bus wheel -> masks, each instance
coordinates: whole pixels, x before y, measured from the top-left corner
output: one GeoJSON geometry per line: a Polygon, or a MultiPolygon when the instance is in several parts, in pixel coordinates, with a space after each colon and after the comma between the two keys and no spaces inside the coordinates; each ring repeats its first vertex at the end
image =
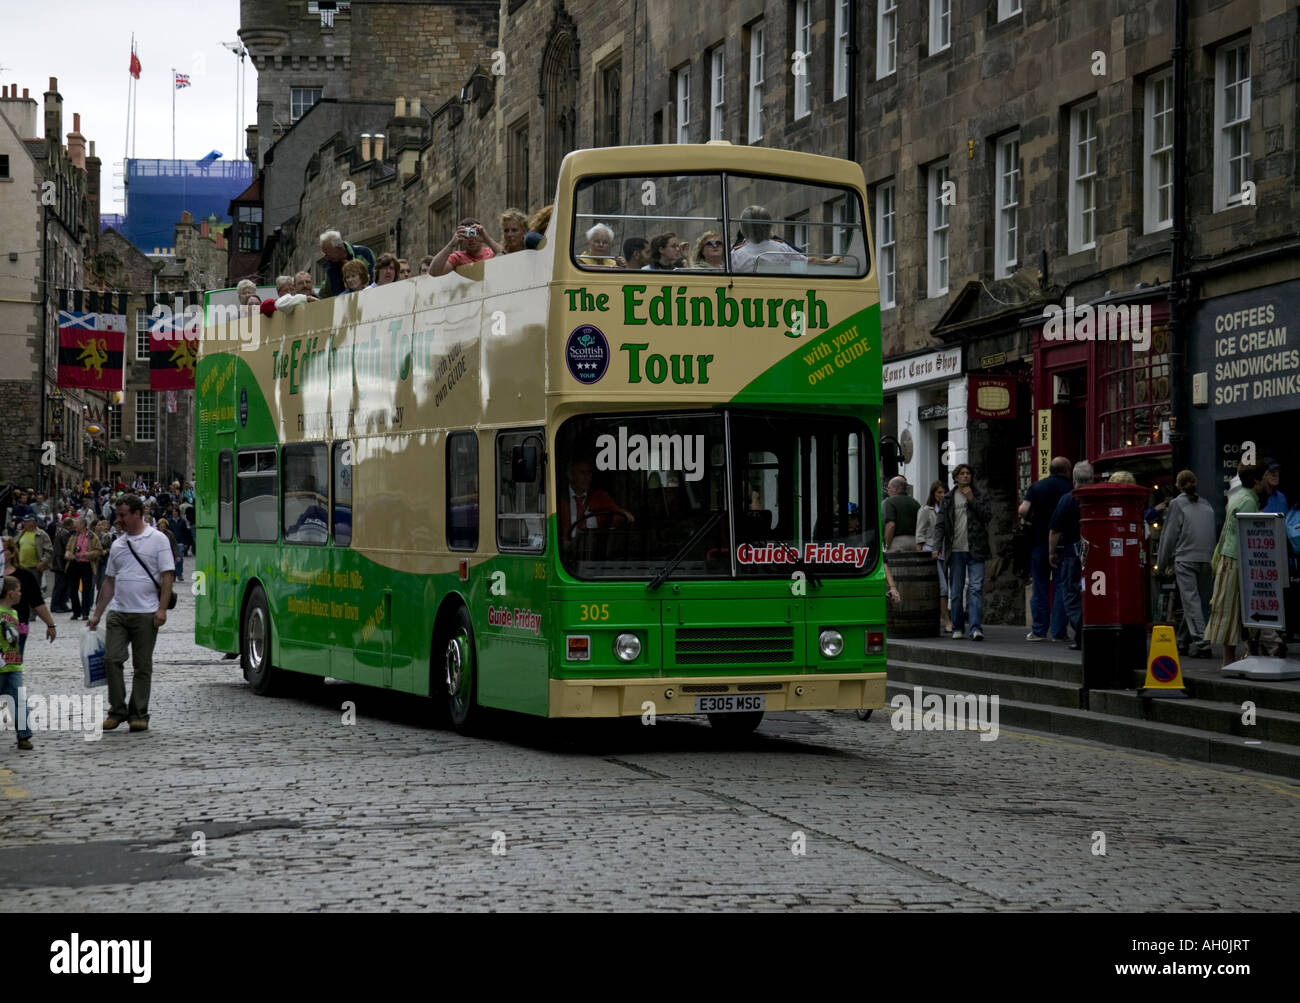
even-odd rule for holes
{"type": "Polygon", "coordinates": [[[241,660],[245,675],[253,692],[258,695],[274,696],[281,690],[282,673],[270,663],[271,623],[264,591],[260,585],[255,585],[251,593],[246,607],[241,630],[241,660]]]}
{"type": "Polygon", "coordinates": [[[870,719],[873,709],[856,709],[855,712],[859,720],[864,722],[870,719]]]}
{"type": "Polygon", "coordinates": [[[451,636],[446,646],[444,659],[449,711],[453,726],[460,734],[471,734],[481,714],[476,704],[477,676],[475,648],[470,617],[466,609],[462,607],[457,610],[451,636]]]}
{"type": "Polygon", "coordinates": [[[712,728],[721,734],[736,736],[748,734],[754,731],[760,724],[764,716],[764,711],[751,712],[710,714],[708,716],[712,728]]]}

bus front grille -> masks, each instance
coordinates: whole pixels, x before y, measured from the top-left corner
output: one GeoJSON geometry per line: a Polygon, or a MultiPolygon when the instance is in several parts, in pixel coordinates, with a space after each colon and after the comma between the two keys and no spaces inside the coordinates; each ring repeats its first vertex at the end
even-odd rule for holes
{"type": "Polygon", "coordinates": [[[792,627],[756,627],[679,628],[676,634],[676,660],[678,664],[757,664],[790,663],[794,658],[794,632],[792,627]]]}

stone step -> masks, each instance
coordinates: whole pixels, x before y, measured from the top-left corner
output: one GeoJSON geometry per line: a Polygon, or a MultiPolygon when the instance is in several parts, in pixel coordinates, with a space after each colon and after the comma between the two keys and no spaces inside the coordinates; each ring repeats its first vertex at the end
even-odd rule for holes
{"type": "MultiPolygon", "coordinates": [[[[1257,707],[1283,713],[1300,714],[1300,681],[1291,680],[1268,682],[1222,676],[1218,659],[1212,660],[1184,659],[1180,661],[1185,686],[1190,696],[1218,703],[1235,704],[1238,708],[1247,700],[1254,702],[1257,707]]],[[[1140,688],[1145,683],[1145,669],[1134,673],[1134,688],[1140,688]]]]}
{"type": "Polygon", "coordinates": [[[1046,680],[1082,685],[1083,671],[1076,652],[1073,659],[1053,657],[1053,650],[1059,646],[1050,642],[1040,642],[1025,654],[1009,654],[984,648],[981,643],[965,640],[917,641],[889,637],[886,646],[888,659],[965,669],[1012,677],[1046,680]]]}
{"type": "Polygon", "coordinates": [[[1076,684],[1054,680],[1017,677],[953,666],[937,666],[926,663],[898,660],[892,657],[887,662],[887,677],[889,681],[916,685],[940,687],[963,693],[998,695],[1000,699],[1052,707],[1078,708],[1082,706],[1081,688],[1076,684]]]}
{"type": "MultiPolygon", "coordinates": [[[[1300,780],[1300,747],[1265,740],[1246,745],[1247,739],[1167,723],[1067,707],[1055,707],[998,697],[998,727],[1009,726],[1152,752],[1163,755],[1272,775],[1291,781],[1300,780]]],[[[942,696],[978,693],[978,689],[949,688],[892,679],[887,683],[886,700],[898,695],[913,696],[913,685],[921,685],[923,693],[933,693],[942,696]]],[[[887,705],[880,713],[893,713],[887,705]]]]}
{"type": "Polygon", "coordinates": [[[1256,739],[1300,747],[1300,714],[1255,707],[1255,724],[1244,724],[1242,705],[1193,698],[1179,699],[1145,699],[1134,691],[1094,690],[1089,693],[1088,704],[1090,710],[1111,715],[1154,721],[1234,736],[1243,740],[1256,739]]]}

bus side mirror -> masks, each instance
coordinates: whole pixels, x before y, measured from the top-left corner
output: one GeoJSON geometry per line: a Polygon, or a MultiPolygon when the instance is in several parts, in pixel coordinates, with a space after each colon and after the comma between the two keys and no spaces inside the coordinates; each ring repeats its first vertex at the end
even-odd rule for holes
{"type": "Polygon", "coordinates": [[[515,483],[531,483],[537,480],[537,446],[521,444],[513,446],[511,462],[511,480],[515,483]]]}

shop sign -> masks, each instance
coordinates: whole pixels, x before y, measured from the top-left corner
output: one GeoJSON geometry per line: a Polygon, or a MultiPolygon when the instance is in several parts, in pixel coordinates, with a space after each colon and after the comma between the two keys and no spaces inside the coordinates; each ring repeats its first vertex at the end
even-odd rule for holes
{"type": "Polygon", "coordinates": [[[1288,577],[1284,517],[1277,513],[1239,513],[1237,526],[1239,547],[1238,571],[1240,583],[1242,624],[1249,627],[1262,627],[1285,630],[1283,591],[1289,584],[1288,577]]]}
{"type": "Polygon", "coordinates": [[[1052,427],[1052,414],[1051,409],[1040,409],[1037,413],[1036,431],[1037,479],[1042,479],[1050,476],[1050,468],[1052,445],[1051,431],[1052,427]]]}
{"type": "Polygon", "coordinates": [[[980,357],[980,367],[985,369],[1006,364],[1007,360],[1007,352],[1000,352],[980,357]]]}
{"type": "Polygon", "coordinates": [[[1196,315],[1195,328],[1202,355],[1208,364],[1208,398],[1217,420],[1300,408],[1300,330],[1293,338],[1286,322],[1300,311],[1300,283],[1292,282],[1207,301],[1196,315]]]}
{"type": "Polygon", "coordinates": [[[883,369],[883,392],[888,394],[911,385],[949,378],[958,375],[961,370],[961,348],[957,347],[893,362],[886,360],[883,369]]]}
{"type": "Polygon", "coordinates": [[[918,410],[918,419],[922,421],[934,420],[947,417],[949,410],[949,406],[945,403],[922,406],[918,410]]]}
{"type": "Polygon", "coordinates": [[[970,376],[969,380],[968,393],[968,405],[970,417],[976,419],[1012,419],[1016,417],[1017,380],[1013,377],[970,376]]]}

